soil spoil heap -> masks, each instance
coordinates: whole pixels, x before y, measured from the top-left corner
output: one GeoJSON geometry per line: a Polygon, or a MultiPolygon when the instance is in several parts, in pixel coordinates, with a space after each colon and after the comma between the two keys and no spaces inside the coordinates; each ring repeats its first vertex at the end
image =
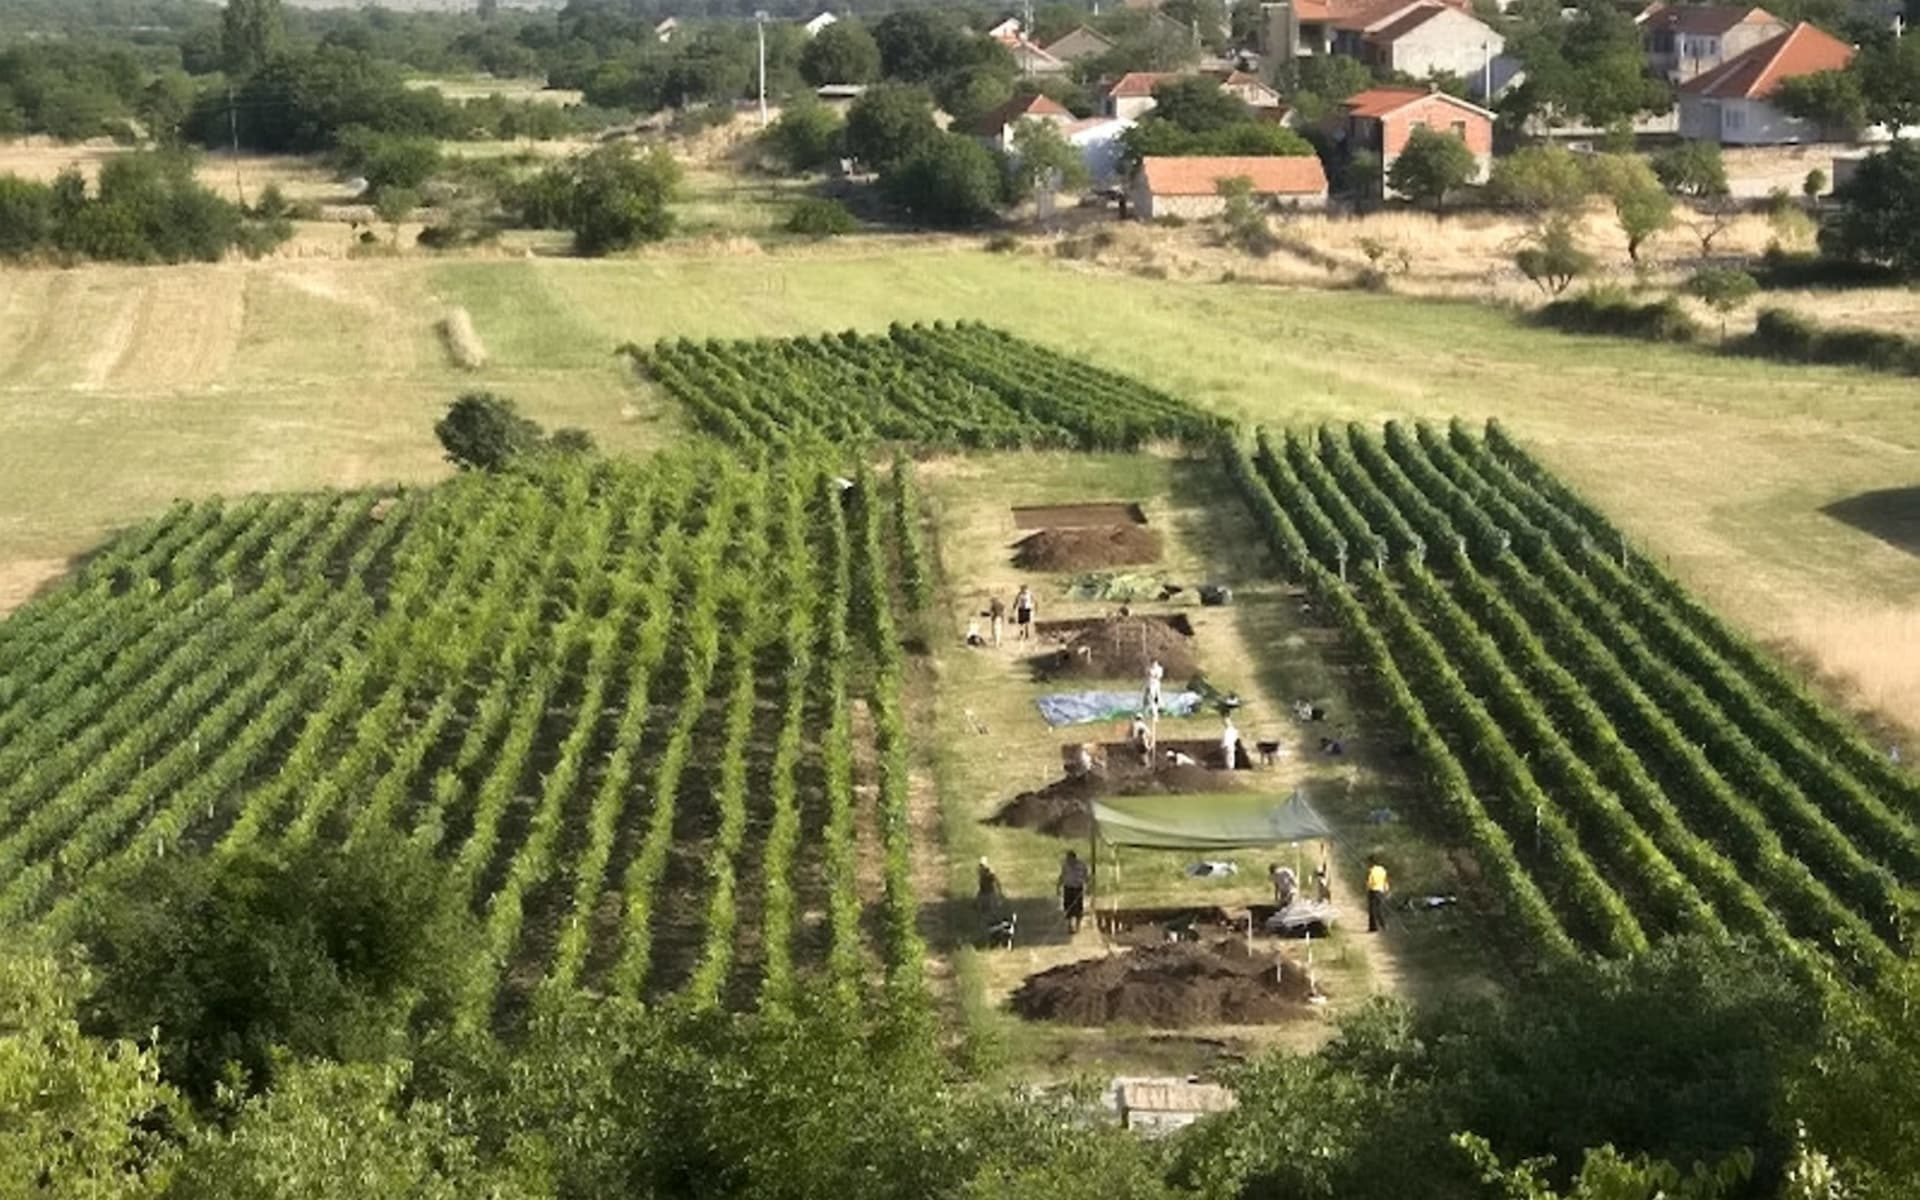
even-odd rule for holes
{"type": "Polygon", "coordinates": [[[1092,832],[1091,799],[1106,795],[1184,794],[1215,793],[1234,789],[1235,781],[1228,774],[1199,767],[1165,767],[1157,771],[1112,777],[1098,774],[1063,778],[1041,789],[1018,793],[986,822],[996,826],[1030,829],[1051,836],[1073,839],[1087,838],[1092,832]]]}
{"type": "Polygon", "coordinates": [[[1059,674],[1090,678],[1122,678],[1143,680],[1150,663],[1157,660],[1164,669],[1164,688],[1176,690],[1177,682],[1198,673],[1191,649],[1191,638],[1161,619],[1151,617],[1125,616],[1106,619],[1070,638],[1060,652],[1056,669],[1059,674]]]}
{"type": "Polygon", "coordinates": [[[1021,540],[1015,545],[1014,563],[1025,570],[1052,572],[1081,571],[1158,562],[1162,555],[1162,541],[1158,531],[1139,525],[1120,525],[1073,528],[1053,528],[1041,530],[1021,540]]]}
{"type": "Polygon", "coordinates": [[[1030,977],[1010,999],[1014,1011],[1027,1018],[1083,1026],[1128,1024],[1157,1028],[1178,1028],[1215,1024],[1263,1024],[1289,1020],[1304,1011],[1310,988],[1302,970],[1286,960],[1249,952],[1237,938],[1211,944],[1168,943],[1063,965],[1030,977]]]}

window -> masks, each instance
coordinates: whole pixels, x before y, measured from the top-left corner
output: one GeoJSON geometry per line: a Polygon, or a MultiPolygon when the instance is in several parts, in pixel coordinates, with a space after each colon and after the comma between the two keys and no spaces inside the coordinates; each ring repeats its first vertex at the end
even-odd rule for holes
{"type": "Polygon", "coordinates": [[[1738,107],[1730,106],[1722,109],[1723,129],[1730,132],[1736,132],[1742,130],[1744,126],[1744,111],[1738,107]]]}
{"type": "Polygon", "coordinates": [[[1451,123],[1451,133],[1463,142],[1467,140],[1467,123],[1463,120],[1458,120],[1451,123]]]}
{"type": "Polygon", "coordinates": [[[1674,49],[1674,38],[1671,31],[1656,31],[1651,37],[1651,47],[1653,52],[1659,54],[1671,54],[1674,49]]]}

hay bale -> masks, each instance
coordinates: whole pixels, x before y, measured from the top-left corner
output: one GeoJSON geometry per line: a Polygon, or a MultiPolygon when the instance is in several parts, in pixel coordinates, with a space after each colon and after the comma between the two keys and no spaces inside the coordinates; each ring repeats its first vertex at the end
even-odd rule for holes
{"type": "Polygon", "coordinates": [[[469,313],[464,307],[453,307],[438,324],[438,329],[452,364],[466,370],[477,370],[485,366],[488,360],[487,351],[479,336],[469,313]]]}

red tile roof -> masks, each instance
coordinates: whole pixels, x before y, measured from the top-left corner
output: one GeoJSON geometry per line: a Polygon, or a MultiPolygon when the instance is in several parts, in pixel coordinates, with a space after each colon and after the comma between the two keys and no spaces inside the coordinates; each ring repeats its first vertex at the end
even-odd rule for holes
{"type": "MultiPolygon", "coordinates": [[[[1364,32],[1396,18],[1409,9],[1433,0],[1297,0],[1295,7],[1297,19],[1304,23],[1329,24],[1337,28],[1359,32],[1364,32]]],[[[1471,0],[1438,0],[1448,6],[1467,12],[1471,11],[1471,0]]]]}
{"type": "Polygon", "coordinates": [[[1763,99],[1771,95],[1785,79],[1846,67],[1855,53],[1852,47],[1807,22],[1800,23],[1784,34],[1759,45],[1680,85],[1681,92],[1715,98],[1763,99]]]}
{"type": "Polygon", "coordinates": [[[975,132],[985,135],[998,135],[1006,126],[1028,118],[1058,117],[1072,120],[1072,113],[1056,101],[1042,93],[1029,96],[1018,96],[986,114],[975,125],[975,132]]]}
{"type": "Polygon", "coordinates": [[[1657,3],[1640,15],[1639,21],[1646,29],[1709,36],[1722,35],[1740,25],[1750,23],[1763,24],[1780,23],[1778,19],[1762,7],[1675,5],[1657,3]]]}
{"type": "Polygon", "coordinates": [[[1131,72],[1121,76],[1108,90],[1106,94],[1109,98],[1138,98],[1151,96],[1155,86],[1162,82],[1180,77],[1177,73],[1157,72],[1131,72]]]}
{"type": "Polygon", "coordinates": [[[1327,189],[1327,180],[1318,156],[1225,157],[1146,157],[1140,166],[1149,193],[1158,196],[1193,196],[1217,194],[1219,181],[1243,176],[1251,180],[1256,195],[1324,195],[1327,189]]]}
{"type": "Polygon", "coordinates": [[[1420,101],[1433,100],[1457,109],[1491,120],[1494,115],[1484,108],[1441,91],[1425,88],[1381,86],[1355,94],[1344,102],[1349,116],[1368,118],[1382,118],[1420,101]]]}
{"type": "Polygon", "coordinates": [[[1382,26],[1374,29],[1366,35],[1368,40],[1380,44],[1389,44],[1410,33],[1449,10],[1448,6],[1437,3],[1424,3],[1415,6],[1382,26]]]}

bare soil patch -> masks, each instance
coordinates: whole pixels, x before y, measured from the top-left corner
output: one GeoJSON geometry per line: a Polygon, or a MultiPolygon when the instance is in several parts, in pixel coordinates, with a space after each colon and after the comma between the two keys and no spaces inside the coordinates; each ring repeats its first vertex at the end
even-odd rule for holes
{"type": "Polygon", "coordinates": [[[1013,506],[1012,511],[1017,528],[1032,529],[1118,525],[1146,525],[1148,521],[1142,505],[1130,502],[1089,502],[1076,504],[1028,506],[1013,506]]]}
{"type": "Polygon", "coordinates": [[[1025,570],[1050,572],[1085,571],[1158,562],[1163,554],[1162,539],[1158,531],[1139,525],[1105,525],[1101,526],[1044,528],[1015,543],[1013,562],[1025,570]]]}
{"type": "Polygon", "coordinates": [[[1183,628],[1163,617],[1126,615],[1094,620],[1051,655],[1043,656],[1039,665],[1045,675],[1087,678],[1143,678],[1151,662],[1159,661],[1168,680],[1188,679],[1198,669],[1191,649],[1191,624],[1183,628]]]}
{"type": "Polygon", "coordinates": [[[1280,956],[1251,952],[1236,938],[1208,944],[1176,943],[1153,946],[1063,965],[1030,977],[1010,998],[1013,1010],[1026,1018],[1095,1027],[1118,1023],[1170,1028],[1220,1024],[1239,1025],[1283,1022],[1306,1014],[1311,986],[1303,969],[1280,956]]]}

